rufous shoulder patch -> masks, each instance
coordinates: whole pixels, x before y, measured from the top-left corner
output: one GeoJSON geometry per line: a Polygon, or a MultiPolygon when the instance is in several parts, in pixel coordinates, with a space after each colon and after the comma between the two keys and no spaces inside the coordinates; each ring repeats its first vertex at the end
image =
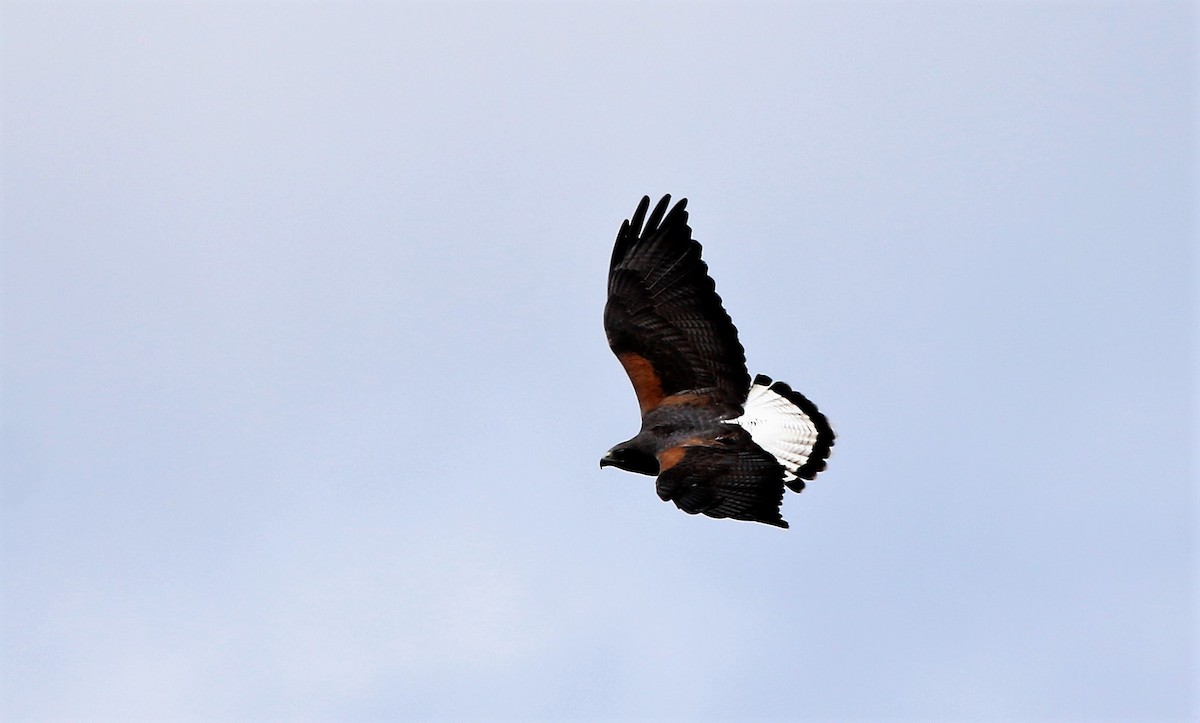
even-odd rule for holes
{"type": "Polygon", "coordinates": [[[657,406],[663,398],[662,380],[649,361],[645,357],[633,352],[621,352],[617,357],[632,382],[638,401],[640,409],[643,414],[657,406]]]}

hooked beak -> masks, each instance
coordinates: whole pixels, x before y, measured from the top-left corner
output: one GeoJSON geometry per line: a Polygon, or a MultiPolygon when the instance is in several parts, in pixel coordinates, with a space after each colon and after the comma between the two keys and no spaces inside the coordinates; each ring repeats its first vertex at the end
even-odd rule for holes
{"type": "Polygon", "coordinates": [[[616,460],[613,456],[611,451],[605,454],[605,456],[600,459],[599,465],[601,469],[607,466],[616,466],[616,460]]]}

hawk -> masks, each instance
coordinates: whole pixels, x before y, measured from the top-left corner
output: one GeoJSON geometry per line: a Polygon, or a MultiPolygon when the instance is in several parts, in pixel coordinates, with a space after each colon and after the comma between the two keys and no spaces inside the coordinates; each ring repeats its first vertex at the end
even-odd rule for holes
{"type": "Polygon", "coordinates": [[[604,325],[609,345],[631,380],[641,413],[641,428],[636,436],[613,447],[600,461],[600,467],[611,466],[656,477],[657,495],[688,513],[759,522],[787,529],[780,510],[785,486],[797,493],[825,467],[835,436],[827,420],[812,402],[785,383],[760,375],[751,380],[735,326],[724,309],[701,255],[701,245],[692,238],[684,198],[666,213],[671,199],[667,194],[646,218],[650,198],[644,196],[631,218],[623,222],[615,242],[608,275],[608,298],[604,313],[604,325]]]}

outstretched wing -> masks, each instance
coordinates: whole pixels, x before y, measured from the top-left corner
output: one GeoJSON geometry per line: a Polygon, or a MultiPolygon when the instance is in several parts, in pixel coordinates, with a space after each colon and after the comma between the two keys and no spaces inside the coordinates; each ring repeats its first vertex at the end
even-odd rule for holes
{"type": "Polygon", "coordinates": [[[642,227],[650,197],[644,197],[630,220],[623,223],[615,243],[610,266],[604,322],[609,343],[631,379],[643,415],[671,396],[685,392],[706,397],[705,401],[739,414],[750,381],[737,331],[721,303],[702,257],[700,244],[692,239],[684,198],[667,213],[670,195],[663,197],[642,227]]]}
{"type": "Polygon", "coordinates": [[[690,514],[702,513],[711,517],[754,521],[785,528],[789,525],[781,516],[780,509],[784,492],[784,469],[771,455],[755,444],[744,430],[731,426],[729,432],[714,440],[693,440],[685,445],[667,449],[659,454],[660,473],[657,479],[657,490],[661,500],[672,501],[682,510],[690,514]]]}

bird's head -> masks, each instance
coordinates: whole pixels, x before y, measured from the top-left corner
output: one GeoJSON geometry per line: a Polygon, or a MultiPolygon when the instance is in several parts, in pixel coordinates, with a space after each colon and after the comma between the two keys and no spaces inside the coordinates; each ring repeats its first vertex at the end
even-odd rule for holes
{"type": "Polygon", "coordinates": [[[652,454],[626,442],[613,447],[600,461],[600,467],[613,466],[632,472],[654,476],[659,473],[659,466],[657,458],[652,454]]]}

